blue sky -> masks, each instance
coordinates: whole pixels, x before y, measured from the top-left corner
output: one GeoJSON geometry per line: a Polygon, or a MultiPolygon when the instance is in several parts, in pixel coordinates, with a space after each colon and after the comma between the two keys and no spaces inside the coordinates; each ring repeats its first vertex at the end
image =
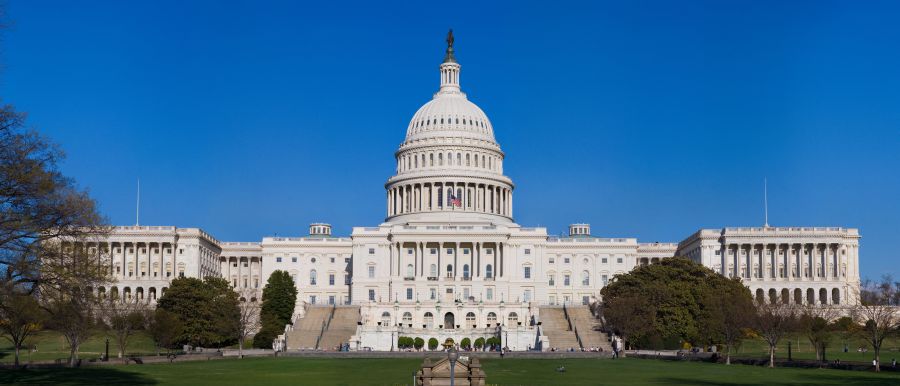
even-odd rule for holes
{"type": "Polygon", "coordinates": [[[336,233],[349,234],[351,226],[375,226],[385,218],[384,182],[394,171],[393,156],[414,111],[436,91],[447,28],[454,28],[463,89],[490,117],[507,158],[504,170],[516,182],[515,217],[524,226],[545,226],[556,235],[572,222],[591,222],[594,235],[678,242],[701,227],[760,226],[763,222],[763,178],[768,178],[770,224],[778,226],[840,226],[861,228],[862,276],[899,275],[896,243],[900,234],[900,49],[900,2],[624,1],[582,3],[408,2],[395,3],[219,1],[86,2],[8,1],[9,27],[0,43],[0,96],[29,114],[29,123],[61,145],[68,155],[61,168],[91,192],[113,224],[134,224],[136,178],[142,182],[141,224],[201,227],[223,240],[254,241],[266,235],[302,235],[313,220],[334,223],[336,233]]]}

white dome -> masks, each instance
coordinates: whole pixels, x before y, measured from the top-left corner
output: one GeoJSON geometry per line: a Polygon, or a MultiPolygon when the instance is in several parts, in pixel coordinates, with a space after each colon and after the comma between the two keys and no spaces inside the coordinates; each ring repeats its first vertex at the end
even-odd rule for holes
{"type": "Polygon", "coordinates": [[[468,100],[462,92],[450,93],[438,92],[433,99],[425,104],[416,112],[409,125],[406,136],[406,142],[428,138],[443,137],[468,138],[495,142],[492,126],[485,113],[476,105],[468,100]]]}

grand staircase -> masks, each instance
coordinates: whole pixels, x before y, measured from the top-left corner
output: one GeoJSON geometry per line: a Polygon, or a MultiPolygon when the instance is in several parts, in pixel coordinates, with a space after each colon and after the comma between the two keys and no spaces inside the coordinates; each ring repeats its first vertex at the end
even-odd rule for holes
{"type": "Polygon", "coordinates": [[[339,349],[341,345],[348,343],[352,335],[356,333],[357,323],[360,319],[360,310],[359,306],[337,306],[330,321],[319,342],[318,349],[330,351],[334,351],[339,349]]]}
{"type": "Polygon", "coordinates": [[[542,332],[549,340],[549,346],[558,350],[567,350],[571,348],[578,350],[582,348],[588,349],[598,347],[607,353],[612,351],[607,335],[599,330],[599,320],[593,315],[588,306],[546,306],[540,308],[539,314],[541,322],[542,332]]]}
{"type": "Polygon", "coordinates": [[[569,329],[569,325],[562,307],[548,306],[546,307],[541,307],[539,313],[541,323],[542,333],[549,338],[549,347],[564,351],[572,348],[579,349],[581,347],[573,330],[569,329]]]}
{"type": "Polygon", "coordinates": [[[295,321],[292,330],[286,332],[286,350],[326,350],[333,351],[338,349],[340,345],[347,343],[356,330],[360,310],[358,306],[341,306],[309,305],[306,310],[305,316],[295,321]]]}
{"type": "Polygon", "coordinates": [[[303,318],[298,319],[294,324],[293,329],[285,334],[287,350],[296,350],[301,349],[310,350],[315,349],[324,325],[330,316],[333,309],[333,306],[327,306],[309,305],[303,318]]]}

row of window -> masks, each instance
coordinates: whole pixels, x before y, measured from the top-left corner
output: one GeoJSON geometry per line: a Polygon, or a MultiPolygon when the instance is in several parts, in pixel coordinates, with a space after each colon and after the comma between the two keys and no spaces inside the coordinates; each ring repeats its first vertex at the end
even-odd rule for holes
{"type": "MultiPolygon", "coordinates": [[[[277,263],[279,263],[283,262],[283,257],[277,255],[275,259],[277,263]]],[[[292,263],[297,263],[298,261],[298,257],[290,257],[292,263]]],[[[333,257],[329,257],[329,263],[335,263],[337,258],[333,257]]],[[[310,260],[310,263],[316,263],[318,258],[314,257],[313,256],[310,260]]],[[[350,263],[350,258],[348,258],[350,257],[344,258],[344,263],[350,263]]],[[[372,253],[374,253],[374,249],[372,249],[372,253]]],[[[245,265],[246,267],[246,262],[245,265]]]]}
{"type": "Polygon", "coordinates": [[[427,158],[425,153],[418,153],[402,155],[398,158],[398,163],[397,172],[403,172],[422,167],[444,166],[446,157],[446,162],[447,166],[464,166],[468,167],[481,168],[494,171],[499,171],[499,160],[491,155],[475,153],[476,154],[468,153],[456,152],[454,161],[454,153],[450,152],[445,153],[439,152],[427,152],[427,158]]]}
{"type": "MultiPolygon", "coordinates": [[[[556,264],[556,258],[552,256],[548,258],[548,264],[556,264]]],[[[572,260],[568,257],[563,257],[563,264],[570,264],[572,260]]],[[[601,264],[608,264],[608,257],[601,257],[601,264]]],[[[616,264],[623,264],[623,257],[616,257],[616,264]]],[[[583,259],[582,263],[585,265],[589,265],[590,263],[589,259],[583,259]]]]}

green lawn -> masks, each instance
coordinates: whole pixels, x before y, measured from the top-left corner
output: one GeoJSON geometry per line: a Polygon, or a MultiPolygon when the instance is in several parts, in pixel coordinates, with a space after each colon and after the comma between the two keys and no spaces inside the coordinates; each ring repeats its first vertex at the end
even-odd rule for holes
{"type": "MultiPolygon", "coordinates": [[[[835,333],[826,349],[826,359],[830,361],[837,359],[844,361],[871,362],[874,357],[872,349],[861,339],[855,337],[845,340],[835,333]],[[867,353],[861,353],[856,350],[860,347],[865,347],[869,348],[867,353]],[[845,342],[850,350],[844,354],[843,349],[845,342]]],[[[815,352],[806,337],[801,335],[793,335],[780,341],[776,351],[776,358],[787,359],[787,341],[791,342],[792,359],[815,359],[815,352]]],[[[768,346],[762,339],[745,340],[737,351],[736,356],[741,357],[747,357],[768,358],[768,346]]],[[[883,345],[881,359],[883,363],[889,363],[892,357],[900,360],[900,338],[892,338],[886,340],[883,345]]]]}
{"type": "MultiPolygon", "coordinates": [[[[66,341],[62,335],[55,331],[42,331],[28,340],[28,344],[34,344],[38,347],[36,352],[30,354],[30,360],[42,361],[68,358],[69,353],[66,341]]],[[[155,354],[155,346],[151,338],[144,331],[139,331],[129,339],[128,354],[141,354],[146,355],[155,354]]],[[[101,331],[96,333],[80,347],[80,358],[85,359],[98,358],[105,349],[105,343],[106,335],[101,331]]],[[[14,353],[12,344],[4,338],[0,338],[0,363],[12,363],[14,359],[14,353]]],[[[110,356],[115,358],[117,351],[115,341],[110,335],[110,356]]],[[[26,349],[21,354],[21,360],[28,362],[29,354],[26,349]]]]}
{"type": "MultiPolygon", "coordinates": [[[[240,360],[236,359],[170,364],[138,365],[74,369],[55,369],[0,372],[0,384],[103,385],[107,384],[138,385],[231,385],[263,384],[267,386],[284,385],[403,385],[412,383],[412,374],[421,363],[421,359],[319,359],[297,358],[255,358],[240,360]]],[[[672,385],[690,384],[695,385],[895,385],[900,384],[900,375],[894,374],[832,370],[780,368],[774,369],[752,366],[631,359],[507,359],[484,360],[484,367],[489,385],[612,385],[635,384],[672,385]],[[563,364],[567,370],[564,374],[553,369],[563,364]]]]}

